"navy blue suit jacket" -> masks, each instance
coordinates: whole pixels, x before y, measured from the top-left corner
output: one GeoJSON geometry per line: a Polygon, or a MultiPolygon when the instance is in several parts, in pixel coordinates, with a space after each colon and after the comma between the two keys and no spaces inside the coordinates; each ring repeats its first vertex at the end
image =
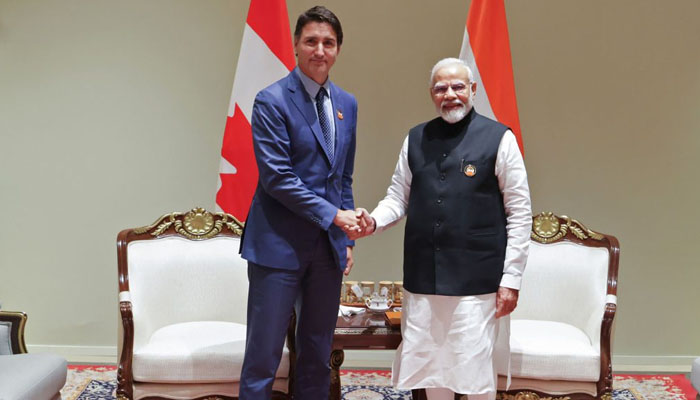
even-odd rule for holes
{"type": "Polygon", "coordinates": [[[338,209],[355,209],[351,186],[354,163],[356,136],[357,102],[353,96],[331,83],[330,90],[336,134],[335,154],[332,164],[324,149],[324,141],[314,104],[296,72],[292,71],[289,75],[259,92],[255,99],[252,116],[253,145],[259,173],[259,180],[246,222],[241,247],[242,257],[259,265],[287,269],[296,269],[311,256],[320,235],[328,235],[338,267],[343,270],[346,265],[346,246],[353,244],[341,229],[332,223],[338,209]]]}

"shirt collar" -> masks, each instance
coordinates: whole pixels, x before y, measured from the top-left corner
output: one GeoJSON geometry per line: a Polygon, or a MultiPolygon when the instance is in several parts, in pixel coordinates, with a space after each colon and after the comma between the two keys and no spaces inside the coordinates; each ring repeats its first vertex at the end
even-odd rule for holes
{"type": "Polygon", "coordinates": [[[330,79],[327,79],[323,85],[320,85],[312,79],[304,74],[300,69],[301,68],[296,67],[295,70],[303,85],[305,89],[311,98],[315,100],[317,94],[321,87],[325,88],[330,98],[330,79]]]}

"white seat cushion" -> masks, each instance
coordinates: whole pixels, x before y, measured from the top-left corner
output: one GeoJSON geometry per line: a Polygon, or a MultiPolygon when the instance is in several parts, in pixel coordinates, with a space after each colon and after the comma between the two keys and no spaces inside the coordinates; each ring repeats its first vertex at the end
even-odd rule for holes
{"type": "Polygon", "coordinates": [[[31,354],[0,355],[0,400],[21,400],[54,399],[65,384],[67,376],[67,363],[64,358],[54,354],[42,353],[35,353],[31,354]]]}
{"type": "Polygon", "coordinates": [[[571,325],[559,322],[531,320],[515,320],[511,321],[511,373],[513,377],[559,380],[590,381],[598,381],[600,373],[600,353],[598,348],[593,346],[588,336],[581,330],[571,325]]]}
{"type": "MultiPolygon", "coordinates": [[[[147,344],[133,351],[133,375],[135,381],[146,382],[212,383],[217,382],[236,382],[240,380],[241,370],[245,348],[246,332],[246,325],[230,322],[202,321],[173,324],[158,329],[150,338],[147,344]]],[[[289,369],[289,356],[286,346],[276,376],[287,377],[289,369]]]]}

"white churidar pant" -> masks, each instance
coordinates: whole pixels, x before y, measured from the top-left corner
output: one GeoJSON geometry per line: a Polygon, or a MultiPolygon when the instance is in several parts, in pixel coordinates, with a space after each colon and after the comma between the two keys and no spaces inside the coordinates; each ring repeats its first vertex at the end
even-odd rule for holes
{"type": "Polygon", "coordinates": [[[403,341],[397,350],[392,369],[392,383],[397,389],[406,390],[422,388],[446,388],[461,394],[482,395],[471,397],[486,400],[494,399],[496,394],[497,371],[509,371],[510,353],[508,344],[510,323],[510,317],[495,319],[496,305],[496,293],[472,296],[449,296],[414,294],[404,289],[401,326],[403,341]],[[500,339],[499,352],[494,355],[497,339],[500,339]]]}

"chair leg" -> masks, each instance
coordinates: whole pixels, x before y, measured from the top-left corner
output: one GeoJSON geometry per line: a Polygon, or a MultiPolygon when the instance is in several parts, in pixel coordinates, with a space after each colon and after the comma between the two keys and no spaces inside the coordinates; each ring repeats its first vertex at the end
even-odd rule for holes
{"type": "MultiPolygon", "coordinates": [[[[415,400],[427,400],[427,395],[425,389],[420,388],[422,389],[414,389],[410,392],[412,392],[412,399],[415,400]]],[[[458,394],[460,393],[455,393],[454,396],[454,400],[461,400],[463,396],[464,395],[458,394]]]]}
{"type": "Polygon", "coordinates": [[[412,399],[415,400],[427,400],[427,396],[425,390],[425,389],[420,388],[422,389],[414,389],[410,392],[412,392],[412,399]]]}
{"type": "Polygon", "coordinates": [[[344,360],[344,351],[341,349],[333,349],[331,353],[330,360],[331,373],[330,388],[329,400],[341,400],[341,383],[340,379],[339,370],[344,360]]]}
{"type": "Polygon", "coordinates": [[[272,394],[271,400],[289,400],[292,398],[292,394],[289,394],[276,391],[273,391],[272,394]]]}

